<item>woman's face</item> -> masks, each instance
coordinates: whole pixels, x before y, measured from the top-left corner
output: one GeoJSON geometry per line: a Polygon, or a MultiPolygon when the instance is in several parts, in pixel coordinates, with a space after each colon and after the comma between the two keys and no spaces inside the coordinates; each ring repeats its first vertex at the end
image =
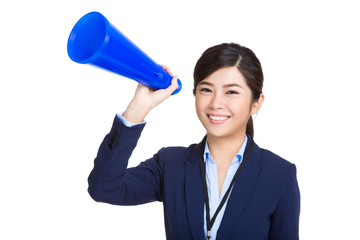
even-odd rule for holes
{"type": "Polygon", "coordinates": [[[246,132],[246,125],[250,115],[256,113],[259,108],[257,105],[258,102],[252,103],[252,96],[250,88],[247,86],[245,77],[242,74],[236,67],[225,67],[216,71],[198,84],[196,88],[196,92],[195,96],[197,116],[207,131],[207,137],[212,137],[221,138],[244,137],[246,132]]]}

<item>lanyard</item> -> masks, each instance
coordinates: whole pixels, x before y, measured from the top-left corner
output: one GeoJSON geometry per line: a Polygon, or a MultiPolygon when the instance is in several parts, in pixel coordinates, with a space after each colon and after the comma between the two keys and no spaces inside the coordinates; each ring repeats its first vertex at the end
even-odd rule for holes
{"type": "Polygon", "coordinates": [[[207,232],[207,239],[211,240],[210,231],[213,225],[218,214],[222,208],[226,201],[230,193],[231,189],[235,182],[251,152],[254,144],[254,142],[251,138],[251,142],[249,148],[246,152],[243,159],[234,176],[230,184],[230,185],[220,203],[215,213],[211,219],[210,218],[209,199],[206,180],[205,173],[205,165],[203,156],[204,152],[205,144],[205,137],[201,144],[199,151],[200,167],[204,192],[205,204],[206,210],[207,232]]]}

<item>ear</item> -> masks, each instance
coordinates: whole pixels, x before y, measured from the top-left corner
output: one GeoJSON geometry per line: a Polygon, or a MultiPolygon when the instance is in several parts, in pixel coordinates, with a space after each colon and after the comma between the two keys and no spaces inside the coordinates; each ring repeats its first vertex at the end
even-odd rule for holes
{"type": "Polygon", "coordinates": [[[265,94],[261,93],[259,99],[255,101],[252,105],[251,111],[251,115],[254,114],[256,114],[260,109],[264,100],[264,95],[265,94]]]}

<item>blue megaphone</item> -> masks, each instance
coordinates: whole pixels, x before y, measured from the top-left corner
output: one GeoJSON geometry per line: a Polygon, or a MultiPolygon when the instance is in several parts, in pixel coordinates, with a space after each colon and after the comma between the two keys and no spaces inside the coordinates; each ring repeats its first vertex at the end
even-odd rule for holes
{"type": "MultiPolygon", "coordinates": [[[[74,26],[70,34],[67,45],[67,49],[70,59],[75,62],[84,64],[89,63],[129,78],[134,80],[144,85],[157,89],[163,89],[170,86],[172,78],[160,65],[155,62],[108,21],[103,15],[98,12],[90,12],[82,17],[74,26]]],[[[182,85],[180,80],[178,80],[179,87],[172,94],[178,93],[181,89],[182,85]]]]}

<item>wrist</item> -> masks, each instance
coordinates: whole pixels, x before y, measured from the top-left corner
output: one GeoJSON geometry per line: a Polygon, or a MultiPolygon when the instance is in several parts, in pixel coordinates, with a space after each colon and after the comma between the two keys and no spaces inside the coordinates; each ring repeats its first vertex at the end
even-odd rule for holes
{"type": "Polygon", "coordinates": [[[144,101],[137,101],[133,99],[128,106],[123,115],[124,118],[128,121],[136,124],[144,122],[144,120],[150,109],[144,101]]]}

